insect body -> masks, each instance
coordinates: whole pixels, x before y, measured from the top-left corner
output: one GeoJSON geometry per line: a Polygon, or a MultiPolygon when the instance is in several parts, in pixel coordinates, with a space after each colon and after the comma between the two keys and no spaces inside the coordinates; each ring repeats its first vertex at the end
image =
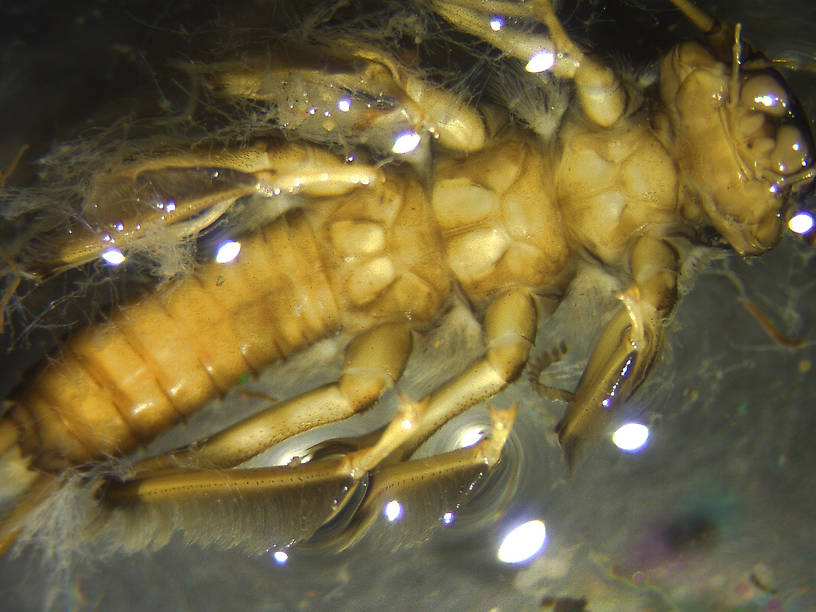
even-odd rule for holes
{"type": "MultiPolygon", "coordinates": [[[[250,375],[340,331],[350,337],[340,379],[270,407],[192,445],[136,462],[121,475],[92,481],[106,521],[145,512],[157,526],[124,545],[161,544],[176,527],[201,543],[269,549],[308,539],[346,507],[360,510],[337,538],[344,547],[357,540],[388,498],[413,490],[415,481],[447,482],[452,490],[435,498],[430,513],[441,517],[498,459],[514,413],[494,412],[490,440],[434,459],[410,460],[417,448],[445,422],[514,382],[525,366],[540,322],[545,321],[582,267],[599,263],[617,271],[626,284],[618,311],[603,330],[557,432],[570,464],[645,379],[661,347],[664,325],[677,300],[685,260],[713,229],[741,255],[759,254],[777,245],[785,217],[814,178],[810,130],[782,79],[758,60],[741,65],[739,29],[733,32],[733,56],[722,57],[694,42],[677,46],[663,58],[651,107],[637,103],[644,92],[630,91],[617,74],[569,39],[549,2],[495,5],[458,0],[432,2],[429,7],[452,25],[528,62],[528,72],[543,72],[574,87],[576,104],[563,118],[550,142],[506,121],[484,122],[473,140],[462,136],[480,115],[467,107],[442,115],[436,103],[445,97],[415,79],[403,79],[391,60],[366,50],[355,57],[390,70],[371,70],[367,89],[413,91],[404,107],[420,107],[408,123],[417,146],[424,130],[450,144],[435,153],[429,169],[345,163],[318,146],[338,143],[324,134],[338,125],[310,126],[303,136],[318,145],[259,138],[248,147],[156,157],[119,174],[116,182],[131,201],[146,197],[176,207],[185,199],[214,215],[181,230],[185,234],[208,226],[240,197],[255,194],[271,200],[283,194],[309,196],[305,206],[280,206],[269,223],[244,239],[235,262],[208,264],[139,302],[119,307],[105,324],[80,332],[14,396],[0,426],[2,460],[26,470],[32,484],[2,526],[7,545],[23,527],[22,517],[59,483],[52,473],[134,451],[250,375]],[[414,336],[434,323],[454,298],[466,301],[483,320],[485,351],[481,357],[416,403],[407,399],[389,426],[368,436],[331,443],[281,468],[235,468],[264,450],[296,434],[365,411],[398,382],[411,355],[414,336]],[[221,535],[242,505],[259,508],[260,525],[221,535]],[[214,509],[209,523],[190,520],[203,505],[214,509]],[[547,36],[530,32],[533,21],[547,26],[547,36]],[[296,510],[309,499],[308,519],[296,510]],[[366,501],[350,501],[362,490],[366,501]],[[507,16],[494,26],[492,16],[507,16]]],[[[261,89],[263,67],[254,62],[236,73],[233,63],[214,67],[207,77],[227,91],[270,103],[270,114],[290,96],[261,89]]],[[[347,111],[369,98],[349,96],[348,78],[327,77],[347,111]]],[[[69,264],[101,249],[69,247],[60,260],[69,264]]],[[[341,140],[353,141],[354,129],[341,128],[341,140]]],[[[687,3],[675,3],[702,21],[687,3]]]]}

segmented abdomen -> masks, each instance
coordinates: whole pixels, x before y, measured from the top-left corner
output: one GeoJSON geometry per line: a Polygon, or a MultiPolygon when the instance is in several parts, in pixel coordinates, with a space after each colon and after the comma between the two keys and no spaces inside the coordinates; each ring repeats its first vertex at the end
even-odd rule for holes
{"type": "Polygon", "coordinates": [[[313,231],[302,212],[292,212],[243,241],[240,257],[228,265],[208,264],[192,275],[135,304],[118,308],[107,323],[80,332],[34,375],[16,397],[10,415],[20,430],[20,443],[39,468],[55,470],[107,456],[126,453],[147,442],[233,386],[246,374],[251,374],[338,329],[340,321],[336,299],[320,261],[313,231]]]}

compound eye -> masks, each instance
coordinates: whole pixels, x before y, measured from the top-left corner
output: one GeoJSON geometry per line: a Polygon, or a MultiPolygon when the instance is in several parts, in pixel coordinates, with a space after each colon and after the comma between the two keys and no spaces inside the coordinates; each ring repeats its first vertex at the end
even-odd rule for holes
{"type": "Polygon", "coordinates": [[[742,105],[753,110],[759,110],[771,116],[780,118],[784,116],[790,107],[790,103],[786,85],[767,73],[761,73],[749,77],[742,85],[740,95],[740,101],[742,105]]]}
{"type": "Polygon", "coordinates": [[[783,125],[778,128],[776,136],[776,145],[771,155],[771,162],[773,170],[783,175],[791,175],[809,167],[811,163],[811,153],[807,136],[793,125],[783,125]]]}

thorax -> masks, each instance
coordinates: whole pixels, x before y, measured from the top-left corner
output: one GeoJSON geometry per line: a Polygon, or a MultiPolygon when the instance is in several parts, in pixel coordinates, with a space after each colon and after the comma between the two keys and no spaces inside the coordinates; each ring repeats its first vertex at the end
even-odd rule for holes
{"type": "Polygon", "coordinates": [[[632,239],[641,234],[662,232],[680,223],[677,211],[677,171],[664,147],[645,125],[633,123],[612,129],[566,126],[557,147],[549,148],[516,133],[478,153],[465,157],[439,160],[428,189],[410,176],[390,171],[384,183],[343,196],[309,211],[327,271],[348,329],[361,329],[386,318],[406,317],[421,324],[434,319],[456,283],[474,305],[484,305],[496,292],[513,287],[530,287],[543,294],[561,295],[572,276],[575,255],[586,250],[612,267],[621,265],[632,239]]]}
{"type": "Polygon", "coordinates": [[[551,155],[534,142],[515,135],[475,155],[462,159],[447,160],[439,164],[435,172],[431,200],[432,214],[439,228],[445,251],[446,262],[462,289],[474,303],[480,303],[498,290],[515,286],[535,287],[545,292],[560,293],[567,276],[571,250],[563,230],[563,220],[553,187],[553,167],[551,155]]]}
{"type": "Polygon", "coordinates": [[[590,126],[566,125],[561,133],[559,158],[555,173],[557,196],[571,244],[582,247],[608,265],[621,265],[632,240],[638,236],[665,234],[682,223],[678,210],[678,174],[676,166],[666,149],[645,122],[632,119],[608,130],[590,126]]]}

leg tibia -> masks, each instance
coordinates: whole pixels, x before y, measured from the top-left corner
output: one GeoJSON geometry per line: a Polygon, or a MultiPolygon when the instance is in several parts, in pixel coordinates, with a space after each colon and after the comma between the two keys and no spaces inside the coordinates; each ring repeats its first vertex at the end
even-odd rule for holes
{"type": "Polygon", "coordinates": [[[385,515],[390,522],[398,522],[398,529],[388,534],[393,538],[393,544],[422,541],[437,527],[443,523],[445,515],[451,520],[464,502],[500,460],[502,449],[512,428],[518,407],[514,404],[509,410],[498,411],[491,408],[491,429],[489,437],[470,447],[458,449],[441,455],[389,465],[375,470],[365,501],[346,530],[342,532],[335,542],[327,543],[342,550],[354,545],[368,533],[379,517],[385,515]]]}
{"type": "Polygon", "coordinates": [[[595,124],[605,127],[611,126],[624,116],[627,110],[628,95],[617,74],[612,70],[584,51],[569,38],[556,15],[552,4],[547,0],[515,4],[503,2],[475,0],[435,0],[431,3],[435,11],[458,28],[484,40],[506,53],[527,63],[526,68],[528,72],[549,72],[558,78],[573,80],[585,115],[595,124]],[[533,34],[524,28],[515,28],[501,16],[525,18],[543,23],[549,29],[549,36],[533,34]]]}
{"type": "Polygon", "coordinates": [[[446,422],[473,406],[488,399],[503,389],[519,375],[525,365],[534,340],[537,323],[537,313],[535,301],[528,291],[519,289],[507,292],[494,300],[488,307],[485,317],[485,333],[487,348],[485,355],[470,366],[461,374],[455,377],[430,394],[428,408],[416,431],[389,461],[397,461],[410,457],[416,449],[446,422]]]}
{"type": "Polygon", "coordinates": [[[634,283],[620,296],[623,305],[604,330],[593,351],[572,401],[557,428],[559,440],[564,449],[569,467],[573,469],[584,444],[604,431],[616,409],[620,407],[642,383],[660,349],[663,336],[664,320],[675,303],[678,268],[678,255],[672,246],[663,240],[645,237],[637,242],[630,255],[634,283]]]}
{"type": "Polygon", "coordinates": [[[183,470],[131,480],[124,483],[106,482],[98,493],[107,512],[91,529],[122,532],[116,535],[125,549],[162,546],[176,530],[183,531],[188,542],[227,548],[241,546],[252,552],[284,547],[309,538],[323,525],[332,519],[381,460],[406,440],[421,418],[423,405],[403,402],[394,418],[373,446],[340,457],[266,468],[222,470],[183,470]]]}

